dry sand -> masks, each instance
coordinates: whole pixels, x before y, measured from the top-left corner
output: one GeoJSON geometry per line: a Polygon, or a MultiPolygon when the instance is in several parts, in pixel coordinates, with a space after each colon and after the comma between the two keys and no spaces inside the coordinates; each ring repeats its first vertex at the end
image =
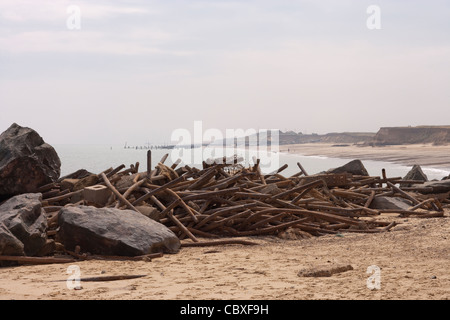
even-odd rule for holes
{"type": "Polygon", "coordinates": [[[415,164],[428,167],[443,168],[450,168],[450,145],[444,146],[434,146],[430,144],[399,145],[379,147],[361,146],[350,145],[348,146],[333,146],[333,144],[319,143],[310,143],[308,144],[302,144],[284,145],[280,147],[280,151],[284,152],[295,153],[307,156],[323,156],[348,159],[375,160],[390,162],[401,164],[407,166],[411,166],[415,164]]]}
{"type": "Polygon", "coordinates": [[[0,299],[103,299],[141,299],[151,300],[200,299],[204,300],[217,299],[225,300],[244,299],[280,300],[339,299],[450,299],[450,224],[449,211],[445,217],[428,219],[388,217],[402,223],[386,233],[376,234],[362,234],[346,233],[341,236],[332,235],[298,240],[283,240],[277,237],[246,238],[260,244],[256,246],[229,245],[201,248],[182,248],[179,253],[165,255],[150,262],[88,261],[75,263],[80,267],[82,277],[140,274],[146,274],[145,278],[107,282],[81,282],[82,290],[69,290],[66,286],[68,264],[62,264],[0,268],[0,299]],[[343,265],[352,265],[353,270],[318,278],[298,277],[298,273],[301,269],[329,265],[343,265]],[[372,290],[367,287],[367,278],[372,275],[366,272],[370,265],[377,265],[381,270],[381,288],[372,290]]]}

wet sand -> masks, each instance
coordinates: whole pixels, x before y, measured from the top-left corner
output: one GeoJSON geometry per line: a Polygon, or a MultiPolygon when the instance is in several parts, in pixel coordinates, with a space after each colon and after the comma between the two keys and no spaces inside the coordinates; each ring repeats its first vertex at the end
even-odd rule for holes
{"type": "Polygon", "coordinates": [[[450,224],[449,211],[445,217],[428,219],[388,217],[384,219],[402,222],[389,232],[378,234],[364,234],[346,233],[341,236],[331,235],[306,239],[285,240],[275,236],[244,238],[257,242],[257,246],[228,245],[199,248],[182,248],[178,254],[168,254],[148,262],[92,261],[76,262],[81,271],[81,277],[92,277],[131,274],[146,274],[144,278],[106,282],[81,282],[82,290],[71,290],[66,287],[67,269],[70,264],[61,264],[0,268],[0,299],[62,299],[103,300],[110,299],[145,300],[176,299],[199,300],[221,299],[225,300],[246,299],[280,300],[341,299],[450,299],[450,276],[448,269],[450,262],[450,224]],[[353,270],[335,274],[330,277],[298,277],[298,272],[305,268],[340,265],[352,265],[353,270]],[[368,289],[367,280],[371,274],[367,273],[368,266],[377,265],[381,270],[380,289],[368,289]]]}
{"type": "Polygon", "coordinates": [[[377,147],[349,145],[350,146],[333,146],[333,144],[319,143],[311,143],[309,144],[297,144],[280,146],[280,151],[285,152],[294,153],[307,156],[322,156],[348,159],[375,160],[395,163],[407,166],[411,166],[415,164],[427,167],[442,168],[450,169],[450,145],[444,146],[434,146],[430,144],[401,145],[391,146],[377,147]]]}

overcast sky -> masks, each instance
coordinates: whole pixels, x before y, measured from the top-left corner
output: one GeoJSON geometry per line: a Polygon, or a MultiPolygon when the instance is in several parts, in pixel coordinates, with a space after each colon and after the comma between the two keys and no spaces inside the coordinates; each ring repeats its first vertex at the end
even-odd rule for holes
{"type": "Polygon", "coordinates": [[[172,131],[178,128],[193,130],[194,120],[203,121],[203,129],[216,128],[220,130],[241,128],[293,130],[305,133],[320,133],[350,131],[376,132],[381,126],[429,125],[450,124],[450,1],[282,0],[228,1],[211,0],[57,1],[40,1],[0,0],[0,132],[5,131],[13,122],[36,129],[50,143],[136,144],[169,142],[172,131]],[[367,26],[369,5],[379,5],[381,29],[370,30],[367,26]],[[72,13],[66,10],[71,5],[77,5],[81,12],[80,29],[70,30],[66,24],[72,13]]]}

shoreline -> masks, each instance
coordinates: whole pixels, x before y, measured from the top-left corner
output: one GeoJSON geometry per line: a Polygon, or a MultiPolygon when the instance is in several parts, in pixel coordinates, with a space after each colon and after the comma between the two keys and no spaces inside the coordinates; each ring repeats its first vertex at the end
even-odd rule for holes
{"type": "Polygon", "coordinates": [[[416,164],[426,168],[447,170],[450,171],[450,146],[434,146],[430,144],[402,145],[397,145],[378,147],[349,145],[347,146],[339,146],[335,144],[327,143],[308,143],[306,144],[298,144],[284,145],[280,146],[280,152],[288,154],[294,154],[302,156],[315,156],[332,158],[368,160],[388,162],[405,166],[411,167],[416,164]]]}

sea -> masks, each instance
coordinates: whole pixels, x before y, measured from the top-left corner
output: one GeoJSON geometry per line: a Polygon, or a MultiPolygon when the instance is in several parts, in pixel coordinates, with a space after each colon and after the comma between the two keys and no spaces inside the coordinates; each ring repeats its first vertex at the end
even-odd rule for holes
{"type": "MultiPolygon", "coordinates": [[[[147,171],[147,149],[143,147],[124,148],[124,146],[114,145],[75,145],[53,145],[61,160],[61,176],[67,175],[80,169],[84,169],[97,174],[109,168],[114,168],[124,164],[127,168],[139,162],[139,172],[147,171]]],[[[308,174],[315,174],[347,164],[352,159],[346,159],[318,156],[308,156],[289,153],[271,152],[270,159],[274,160],[271,166],[261,166],[262,172],[268,174],[287,163],[287,168],[280,173],[287,177],[300,172],[297,163],[300,163],[308,174]]],[[[164,164],[171,165],[181,156],[182,161],[180,165],[186,164],[192,167],[201,168],[203,163],[193,156],[197,152],[203,150],[151,149],[152,169],[168,153],[168,157],[164,164]]],[[[363,160],[363,164],[371,176],[381,176],[384,168],[388,177],[404,177],[412,167],[381,161],[363,160]]],[[[421,167],[429,180],[435,179],[440,180],[444,177],[450,175],[450,163],[448,168],[421,167]]],[[[249,150],[237,149],[231,151],[244,158],[243,165],[247,166],[253,164],[249,150]]]]}

